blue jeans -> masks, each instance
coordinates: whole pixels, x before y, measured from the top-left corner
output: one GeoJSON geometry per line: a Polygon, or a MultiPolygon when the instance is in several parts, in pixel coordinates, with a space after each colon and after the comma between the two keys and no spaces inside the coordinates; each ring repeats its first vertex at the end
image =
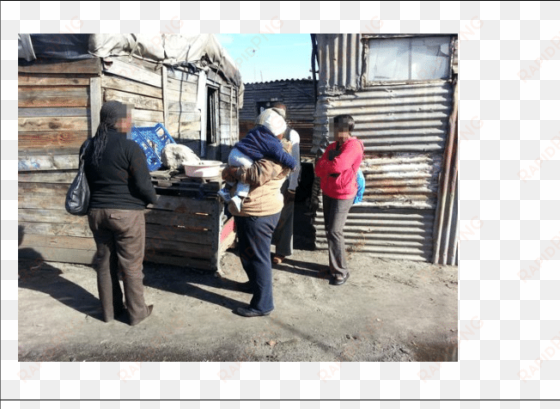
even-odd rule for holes
{"type": "Polygon", "coordinates": [[[254,216],[246,217],[235,216],[235,222],[237,227],[237,231],[239,248],[239,253],[243,267],[248,277],[253,294],[249,307],[252,310],[264,313],[274,310],[272,283],[272,276],[270,250],[272,237],[280,216],[280,212],[274,215],[258,217],[254,216]]]}

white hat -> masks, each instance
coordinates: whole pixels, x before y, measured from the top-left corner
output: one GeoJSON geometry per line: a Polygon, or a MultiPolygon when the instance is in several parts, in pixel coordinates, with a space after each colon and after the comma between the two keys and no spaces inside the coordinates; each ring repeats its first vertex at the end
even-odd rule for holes
{"type": "Polygon", "coordinates": [[[280,135],[284,133],[287,127],[286,122],[282,116],[277,113],[274,109],[267,109],[260,114],[256,121],[256,124],[260,124],[266,127],[276,136],[280,135]]]}

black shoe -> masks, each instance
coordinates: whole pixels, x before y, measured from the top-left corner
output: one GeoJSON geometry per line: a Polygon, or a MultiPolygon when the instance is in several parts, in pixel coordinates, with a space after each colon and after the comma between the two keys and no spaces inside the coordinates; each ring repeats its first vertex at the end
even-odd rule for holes
{"type": "Polygon", "coordinates": [[[347,275],[343,278],[341,279],[333,278],[330,283],[332,285],[343,285],[348,279],[350,275],[348,272],[347,275]]]}
{"type": "Polygon", "coordinates": [[[237,314],[244,317],[249,317],[268,316],[272,311],[273,310],[264,313],[256,311],[251,309],[240,307],[234,312],[237,314]]]}

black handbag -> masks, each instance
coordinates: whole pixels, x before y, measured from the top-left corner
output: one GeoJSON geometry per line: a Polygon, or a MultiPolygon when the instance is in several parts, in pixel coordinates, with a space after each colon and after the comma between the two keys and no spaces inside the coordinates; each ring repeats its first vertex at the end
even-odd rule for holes
{"type": "Polygon", "coordinates": [[[67,193],[65,207],[68,213],[78,216],[83,216],[87,214],[89,208],[90,196],[90,191],[84,168],[84,157],[91,141],[89,138],[84,145],[80,155],[78,172],[67,193]]]}

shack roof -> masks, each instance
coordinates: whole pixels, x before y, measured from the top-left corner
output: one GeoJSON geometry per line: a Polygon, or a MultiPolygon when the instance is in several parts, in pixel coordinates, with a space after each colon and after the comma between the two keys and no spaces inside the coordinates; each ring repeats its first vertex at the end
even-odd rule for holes
{"type": "Polygon", "coordinates": [[[232,83],[239,88],[243,88],[241,74],[232,59],[213,34],[184,35],[180,34],[158,33],[153,35],[147,34],[18,34],[18,57],[27,61],[32,61],[38,58],[45,59],[70,60],[84,59],[97,57],[102,58],[114,56],[131,56],[152,62],[173,66],[186,66],[191,64],[200,69],[207,67],[223,75],[227,81],[232,83]]]}

